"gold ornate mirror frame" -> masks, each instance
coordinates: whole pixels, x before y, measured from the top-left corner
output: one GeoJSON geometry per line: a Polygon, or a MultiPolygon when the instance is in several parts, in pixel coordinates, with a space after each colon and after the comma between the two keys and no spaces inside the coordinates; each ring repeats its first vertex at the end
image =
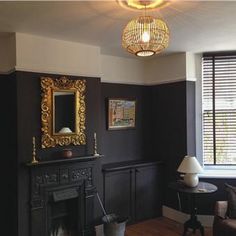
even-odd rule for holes
{"type": "Polygon", "coordinates": [[[41,107],[42,137],[41,141],[42,148],[54,147],[57,145],[64,146],[72,144],[75,145],[82,145],[86,144],[85,125],[85,113],[86,109],[85,102],[85,93],[86,87],[85,80],[71,80],[66,77],[62,77],[58,79],[54,79],[49,77],[41,77],[41,86],[42,94],[41,107]],[[75,132],[69,133],[59,133],[55,134],[53,129],[54,125],[54,111],[53,92],[57,91],[72,91],[75,95],[75,132]]]}

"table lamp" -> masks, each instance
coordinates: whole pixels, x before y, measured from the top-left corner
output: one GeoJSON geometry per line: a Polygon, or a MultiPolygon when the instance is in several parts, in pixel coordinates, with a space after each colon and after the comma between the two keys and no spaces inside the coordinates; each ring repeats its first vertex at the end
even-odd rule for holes
{"type": "Polygon", "coordinates": [[[199,181],[198,174],[198,173],[202,172],[202,168],[199,163],[195,156],[185,156],[177,170],[179,172],[184,173],[184,182],[187,186],[191,187],[195,187],[197,186],[199,181]]]}

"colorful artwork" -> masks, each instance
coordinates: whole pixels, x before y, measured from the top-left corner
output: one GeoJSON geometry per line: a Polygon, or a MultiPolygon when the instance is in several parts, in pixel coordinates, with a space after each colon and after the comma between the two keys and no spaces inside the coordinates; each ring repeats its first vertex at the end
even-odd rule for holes
{"type": "Polygon", "coordinates": [[[111,99],[110,100],[109,98],[108,105],[108,129],[115,129],[134,128],[135,126],[135,117],[136,101],[134,100],[111,99]]]}

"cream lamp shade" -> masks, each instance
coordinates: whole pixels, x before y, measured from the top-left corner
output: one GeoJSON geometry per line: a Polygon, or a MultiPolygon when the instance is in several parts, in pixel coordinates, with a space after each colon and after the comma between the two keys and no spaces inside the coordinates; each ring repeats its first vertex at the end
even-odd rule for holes
{"type": "Polygon", "coordinates": [[[186,174],[184,176],[184,182],[187,186],[191,187],[195,187],[197,186],[199,181],[198,177],[198,173],[201,173],[203,170],[201,166],[196,158],[197,157],[191,156],[185,156],[183,160],[177,170],[178,172],[186,174]]]}
{"type": "Polygon", "coordinates": [[[61,133],[72,133],[71,129],[68,127],[65,127],[61,128],[62,129],[58,132],[61,133]]]}

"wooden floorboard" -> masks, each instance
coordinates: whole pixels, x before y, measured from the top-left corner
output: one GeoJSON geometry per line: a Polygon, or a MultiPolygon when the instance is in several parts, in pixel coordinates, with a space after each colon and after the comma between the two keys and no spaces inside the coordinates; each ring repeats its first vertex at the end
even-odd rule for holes
{"type": "MultiPolygon", "coordinates": [[[[131,225],[126,227],[126,231],[125,236],[181,236],[183,232],[183,225],[172,220],[162,217],[161,218],[153,219],[145,221],[142,222],[137,224],[131,225]]],[[[212,229],[208,227],[205,227],[205,236],[212,236],[212,229]]],[[[199,233],[198,229],[194,235],[190,229],[186,235],[187,236],[192,236],[190,235],[200,236],[200,231],[199,233]]]]}

